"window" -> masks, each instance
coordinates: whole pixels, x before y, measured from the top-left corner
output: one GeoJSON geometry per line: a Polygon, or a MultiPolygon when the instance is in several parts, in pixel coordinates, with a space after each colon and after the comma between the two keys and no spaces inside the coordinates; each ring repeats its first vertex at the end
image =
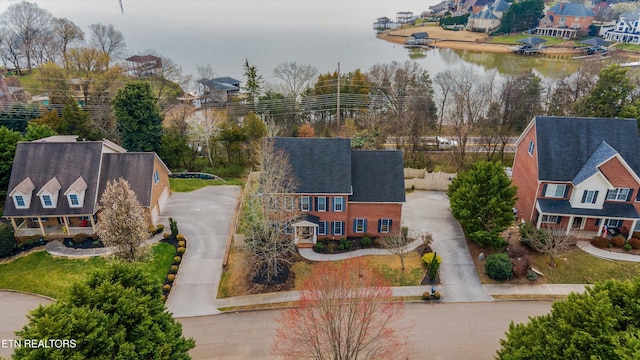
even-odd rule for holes
{"type": "Polygon", "coordinates": [[[303,196],[302,198],[301,196],[301,210],[304,211],[310,211],[311,207],[311,198],[307,196],[303,196]]]}
{"type": "Polygon", "coordinates": [[[15,195],[14,198],[15,204],[17,208],[25,208],[26,206],[26,204],[23,196],[21,195],[15,195]]]}
{"type": "Polygon", "coordinates": [[[268,196],[267,199],[268,207],[269,211],[277,211],[278,209],[278,199],[274,196],[268,196]]]}
{"type": "Polygon", "coordinates": [[[354,219],[354,232],[358,233],[362,233],[366,232],[366,223],[367,223],[366,219],[362,218],[358,218],[354,219]]]}
{"type": "Polygon", "coordinates": [[[326,235],[327,233],[327,227],[326,229],[327,222],[325,221],[320,221],[318,224],[318,235],[326,235]]]}
{"type": "Polygon", "coordinates": [[[322,212],[326,211],[326,197],[317,197],[317,211],[322,212]]]}
{"type": "Polygon", "coordinates": [[[81,220],[85,220],[89,221],[90,219],[90,217],[88,216],[80,216],[79,219],[81,220]]]}
{"type": "Polygon", "coordinates": [[[584,190],[583,195],[581,201],[581,203],[594,204],[596,203],[599,191],[595,190],[584,190]]]}
{"type": "Polygon", "coordinates": [[[615,219],[607,219],[604,224],[605,226],[610,227],[618,228],[622,226],[623,220],[615,219]]]}
{"type": "Polygon", "coordinates": [[[388,233],[390,232],[391,224],[391,219],[380,219],[379,222],[379,232],[382,233],[388,233]]]}
{"type": "Polygon", "coordinates": [[[532,156],[534,151],[535,145],[533,141],[530,141],[528,149],[528,154],[532,156]]]}
{"type": "Polygon", "coordinates": [[[75,206],[79,206],[80,204],[77,194],[70,194],[69,197],[70,206],[74,207],[75,206]]]}
{"type": "Polygon", "coordinates": [[[343,223],[340,221],[336,221],[334,222],[333,223],[333,234],[336,235],[343,235],[343,223]]]}
{"type": "MultiPolygon", "coordinates": [[[[57,217],[58,224],[61,225],[65,225],[65,217],[57,217]]],[[[69,221],[69,220],[67,217],[66,220],[67,224],[69,221]]]]}
{"type": "Polygon", "coordinates": [[[285,211],[293,211],[294,209],[294,200],[292,196],[286,196],[285,199],[285,211]]]}
{"type": "Polygon", "coordinates": [[[155,184],[159,183],[160,179],[158,171],[155,171],[153,175],[153,179],[154,183],[155,184]]]}
{"type": "Polygon", "coordinates": [[[606,198],[606,200],[615,201],[627,201],[631,192],[631,188],[617,188],[612,190],[608,190],[606,198]]]}
{"type": "Polygon", "coordinates": [[[564,198],[566,195],[568,189],[567,185],[563,184],[549,184],[545,185],[546,190],[544,192],[544,197],[564,198]]]}
{"type": "Polygon", "coordinates": [[[42,195],[42,199],[43,207],[53,207],[53,203],[50,195],[42,195]]]}
{"type": "Polygon", "coordinates": [[[343,197],[336,197],[334,198],[333,211],[336,212],[342,212],[344,203],[343,205],[344,200],[343,197]]]}
{"type": "Polygon", "coordinates": [[[292,227],[290,222],[285,222],[283,228],[283,233],[289,235],[293,233],[293,227],[292,227]]]}
{"type": "Polygon", "coordinates": [[[552,215],[542,215],[542,219],[541,222],[544,223],[559,223],[561,222],[561,218],[560,216],[552,215]]]}

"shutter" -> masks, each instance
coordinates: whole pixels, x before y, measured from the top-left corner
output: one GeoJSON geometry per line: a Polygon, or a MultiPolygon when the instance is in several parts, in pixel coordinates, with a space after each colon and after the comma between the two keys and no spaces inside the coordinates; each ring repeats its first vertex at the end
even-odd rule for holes
{"type": "Polygon", "coordinates": [[[594,194],[594,196],[591,203],[594,204],[596,203],[599,192],[597,189],[594,194]]]}
{"type": "Polygon", "coordinates": [[[381,231],[382,219],[379,219],[378,222],[378,228],[377,232],[380,233],[381,233],[381,231]]]}
{"type": "Polygon", "coordinates": [[[629,193],[626,200],[627,202],[631,201],[633,195],[634,189],[630,189],[629,193]]]}
{"type": "Polygon", "coordinates": [[[354,219],[353,222],[353,233],[356,233],[357,225],[357,219],[354,219]]]}
{"type": "Polygon", "coordinates": [[[388,222],[388,232],[391,233],[392,233],[392,219],[389,219],[388,222]]]}
{"type": "Polygon", "coordinates": [[[598,218],[594,220],[596,221],[595,222],[594,226],[599,227],[601,220],[602,219],[598,218]]]}
{"type": "Polygon", "coordinates": [[[330,234],[336,235],[334,231],[335,227],[334,229],[334,223],[335,222],[331,221],[329,222],[328,222],[330,226],[330,231],[327,232],[330,234]]]}
{"type": "Polygon", "coordinates": [[[315,210],[317,213],[318,209],[318,197],[316,197],[315,200],[315,205],[314,203],[315,207],[315,210]]]}
{"type": "Polygon", "coordinates": [[[366,233],[367,231],[367,220],[365,217],[363,227],[363,233],[366,233]]]}
{"type": "Polygon", "coordinates": [[[333,197],[331,197],[330,200],[330,209],[329,207],[328,211],[334,211],[334,203],[335,201],[333,197]]]}
{"type": "Polygon", "coordinates": [[[565,185],[565,191],[563,197],[563,198],[567,198],[569,192],[569,188],[571,188],[567,185],[565,185]]]}
{"type": "Polygon", "coordinates": [[[341,222],[341,234],[339,235],[344,235],[345,231],[344,230],[345,226],[345,222],[341,222]]]}
{"type": "Polygon", "coordinates": [[[582,200],[581,198],[581,203],[585,203],[587,194],[587,190],[584,190],[583,193],[582,200]]]}
{"type": "Polygon", "coordinates": [[[556,223],[559,224],[561,223],[562,219],[562,217],[561,216],[557,216],[557,218],[556,223]]]}
{"type": "Polygon", "coordinates": [[[542,193],[542,197],[546,197],[547,184],[544,184],[543,187],[542,193]]]}

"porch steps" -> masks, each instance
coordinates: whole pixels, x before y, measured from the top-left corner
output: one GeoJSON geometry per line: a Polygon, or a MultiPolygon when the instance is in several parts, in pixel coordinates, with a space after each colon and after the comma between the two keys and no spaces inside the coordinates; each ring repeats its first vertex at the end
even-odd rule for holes
{"type": "Polygon", "coordinates": [[[297,245],[298,248],[313,248],[314,244],[312,243],[300,243],[300,241],[297,245]]]}

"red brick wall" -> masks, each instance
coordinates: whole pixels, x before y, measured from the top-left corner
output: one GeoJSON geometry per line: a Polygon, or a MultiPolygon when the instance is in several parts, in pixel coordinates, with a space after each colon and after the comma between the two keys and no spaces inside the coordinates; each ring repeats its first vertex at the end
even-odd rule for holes
{"type": "Polygon", "coordinates": [[[345,223],[345,229],[347,228],[348,222],[348,210],[349,212],[348,195],[338,195],[328,194],[326,195],[322,195],[327,197],[327,211],[322,212],[320,211],[315,211],[316,201],[317,195],[300,195],[296,201],[296,205],[299,206],[300,202],[300,197],[305,196],[310,196],[312,199],[311,207],[312,211],[302,211],[302,214],[307,214],[320,217],[320,221],[327,221],[327,235],[319,235],[319,237],[332,237],[331,221],[341,221],[345,223]],[[334,212],[332,206],[332,198],[335,196],[340,196],[344,198],[343,208],[343,212],[334,212]]]}
{"type": "Polygon", "coordinates": [[[538,186],[537,149],[537,144],[535,134],[536,128],[534,124],[525,135],[517,147],[514,161],[512,177],[513,184],[518,187],[516,207],[518,210],[518,219],[524,219],[527,221],[532,221],[536,218],[532,211],[535,207],[536,193],[538,186]],[[535,145],[533,156],[528,154],[529,142],[533,141],[535,145]]]}
{"type": "Polygon", "coordinates": [[[366,234],[374,236],[379,236],[383,234],[378,233],[378,219],[392,219],[392,225],[391,232],[399,232],[401,227],[401,218],[402,204],[395,204],[357,203],[351,203],[349,206],[348,220],[345,225],[347,236],[360,237],[366,235],[363,233],[353,233],[353,223],[356,218],[367,218],[367,229],[366,234]]]}
{"type": "Polygon", "coordinates": [[[601,165],[599,168],[601,172],[614,187],[619,188],[630,188],[634,189],[634,195],[637,194],[637,189],[639,185],[637,181],[633,177],[617,157],[613,157],[613,158],[601,165]]]}

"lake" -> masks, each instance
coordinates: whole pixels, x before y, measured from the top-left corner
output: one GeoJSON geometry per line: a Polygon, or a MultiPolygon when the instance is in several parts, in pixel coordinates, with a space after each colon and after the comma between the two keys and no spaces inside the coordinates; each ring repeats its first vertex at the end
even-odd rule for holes
{"type": "MultiPolygon", "coordinates": [[[[190,74],[197,80],[197,65],[210,64],[218,76],[230,76],[244,81],[242,65],[247,58],[269,84],[277,81],[272,75],[273,69],[282,62],[308,63],[316,67],[323,73],[335,71],[339,61],[342,73],[359,68],[366,72],[373,64],[414,59],[434,77],[438,72],[461,66],[470,66],[480,72],[496,69],[501,75],[532,68],[545,78],[561,78],[574,71],[580,64],[567,57],[552,59],[447,49],[435,49],[411,54],[402,46],[377,39],[371,25],[376,18],[384,16],[394,19],[397,11],[411,11],[418,14],[439,1],[392,0],[146,0],[122,0],[123,12],[117,0],[35,0],[39,7],[49,10],[55,17],[66,17],[88,32],[88,25],[95,23],[112,24],[125,35],[128,55],[142,54],[151,49],[172,60],[182,68],[184,75],[190,74]]],[[[0,4],[0,13],[18,0],[2,0],[0,4]]]]}

